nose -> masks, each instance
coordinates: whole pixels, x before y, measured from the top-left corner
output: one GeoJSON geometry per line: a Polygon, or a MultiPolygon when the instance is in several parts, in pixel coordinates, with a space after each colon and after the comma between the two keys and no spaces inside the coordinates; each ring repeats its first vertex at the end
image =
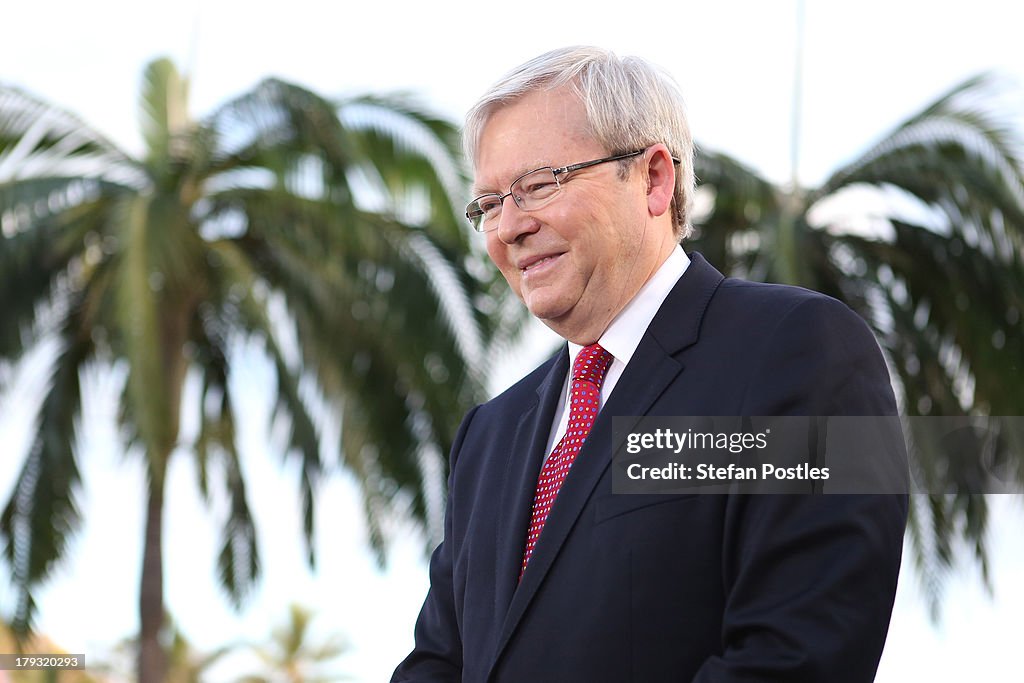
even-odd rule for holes
{"type": "Polygon", "coordinates": [[[521,239],[525,235],[535,232],[539,229],[539,223],[532,214],[521,209],[510,194],[502,199],[502,211],[498,218],[498,224],[495,232],[498,238],[505,244],[512,244],[521,239]]]}

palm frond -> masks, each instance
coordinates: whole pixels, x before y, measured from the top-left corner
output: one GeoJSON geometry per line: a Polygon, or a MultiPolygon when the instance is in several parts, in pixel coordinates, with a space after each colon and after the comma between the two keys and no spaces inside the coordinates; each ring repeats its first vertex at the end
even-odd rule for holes
{"type": "MultiPolygon", "coordinates": [[[[218,195],[213,201],[214,212],[238,211],[245,214],[246,234],[238,243],[266,270],[269,284],[289,298],[289,308],[309,310],[308,325],[325,325],[337,318],[335,339],[342,335],[353,340],[353,347],[344,347],[339,353],[385,344],[396,363],[400,358],[421,359],[431,353],[439,355],[447,371],[458,383],[463,378],[481,385],[478,369],[483,345],[478,322],[480,315],[466,294],[468,288],[454,253],[446,253],[426,233],[377,215],[355,212],[340,217],[330,205],[274,192],[234,191],[218,195]],[[410,328],[423,330],[413,338],[404,332],[410,328]]],[[[342,385],[328,380],[327,389],[336,393],[342,385]]],[[[302,328],[300,338],[308,338],[302,328]]]]}
{"type": "Polygon", "coordinates": [[[81,408],[80,372],[92,352],[91,340],[80,333],[78,300],[71,295],[66,300],[59,340],[60,348],[52,368],[48,389],[41,407],[38,426],[27,456],[8,502],[0,516],[0,538],[4,545],[4,557],[11,568],[17,596],[12,628],[23,637],[30,632],[35,613],[35,588],[47,577],[55,562],[61,558],[70,539],[80,523],[80,512],[74,499],[81,480],[75,450],[75,423],[81,408]]]}
{"type": "Polygon", "coordinates": [[[229,368],[227,348],[228,343],[227,334],[223,321],[210,310],[214,307],[209,304],[200,308],[191,337],[194,345],[193,362],[199,373],[201,386],[198,404],[200,427],[194,446],[199,489],[205,500],[209,501],[209,466],[215,452],[235,449],[236,435],[228,378],[229,368]]]}
{"type": "Polygon", "coordinates": [[[207,148],[208,167],[203,170],[206,177],[215,178],[218,174],[254,167],[262,167],[277,171],[302,158],[317,158],[323,161],[322,168],[329,172],[325,182],[334,200],[341,204],[352,196],[345,173],[357,163],[354,146],[349,143],[347,133],[337,116],[333,103],[302,87],[276,79],[266,79],[252,91],[224,104],[202,122],[203,146],[207,148]]]}
{"type": "Polygon", "coordinates": [[[381,194],[389,199],[386,211],[405,223],[429,226],[431,234],[436,240],[468,251],[470,232],[458,209],[466,197],[469,181],[467,171],[455,162],[461,155],[458,129],[453,124],[434,115],[408,97],[376,97],[360,98],[342,103],[339,115],[349,134],[350,141],[355,144],[373,171],[363,176],[379,180],[381,194]]]}
{"type": "Polygon", "coordinates": [[[1019,226],[1024,225],[1024,169],[1021,144],[1001,117],[977,102],[991,86],[990,78],[978,77],[959,86],[921,113],[910,118],[857,159],[834,173],[822,187],[811,195],[810,203],[850,185],[858,183],[899,188],[928,207],[936,208],[946,215],[948,224],[937,227],[949,231],[960,231],[970,239],[970,228],[1011,229],[1007,235],[990,234],[993,240],[1002,238],[1020,250],[1022,242],[1019,226]],[[993,212],[998,212],[999,220],[993,223],[993,212]]]}
{"type": "Polygon", "coordinates": [[[302,462],[300,488],[307,559],[311,566],[315,564],[315,549],[312,542],[315,523],[315,490],[322,473],[319,431],[300,392],[300,371],[290,366],[278,341],[277,327],[268,312],[266,299],[258,299],[254,292],[260,290],[260,279],[245,256],[232,242],[224,241],[213,245],[222,279],[218,287],[227,293],[234,287],[240,292],[244,292],[233,305],[239,322],[249,334],[260,339],[274,366],[277,382],[274,414],[288,422],[288,433],[286,439],[286,453],[297,453],[302,462]]]}
{"type": "Polygon", "coordinates": [[[240,608],[246,596],[260,577],[261,567],[254,521],[248,499],[239,455],[232,440],[223,449],[227,492],[229,501],[229,510],[223,533],[223,538],[218,558],[219,578],[236,608],[240,608]]]}
{"type": "Polygon", "coordinates": [[[726,272],[757,277],[754,268],[756,256],[762,248],[762,240],[771,234],[769,226],[777,225],[780,213],[780,195],[774,186],[752,169],[726,155],[699,148],[695,157],[695,170],[698,181],[696,213],[693,219],[695,231],[689,241],[694,249],[702,253],[726,272]]]}
{"type": "Polygon", "coordinates": [[[72,114],[42,101],[16,87],[0,85],[0,183],[15,179],[55,177],[89,177],[139,188],[146,186],[146,178],[136,163],[109,140],[72,114]]]}
{"type": "MultiPolygon", "coordinates": [[[[373,501],[391,501],[396,491],[410,492],[412,517],[425,522],[426,507],[422,492],[424,477],[420,461],[422,444],[435,440],[446,450],[454,437],[454,426],[477,393],[467,390],[467,366],[450,329],[438,325],[440,307],[437,295],[421,265],[397,248],[388,236],[405,229],[368,216],[368,228],[360,228],[358,223],[336,226],[344,232],[345,249],[337,249],[338,257],[327,262],[322,257],[308,253],[308,245],[285,232],[272,230],[273,214],[258,209],[260,203],[245,202],[252,213],[249,232],[240,243],[252,261],[259,263],[271,289],[282,292],[295,322],[302,353],[329,398],[342,407],[342,451],[346,468],[355,473],[369,510],[383,509],[373,501]],[[410,329],[422,330],[422,334],[408,335],[410,329]]],[[[333,224],[329,222],[322,232],[331,232],[333,224]]]]}
{"type": "Polygon", "coordinates": [[[4,311],[5,321],[0,330],[0,357],[13,359],[47,333],[42,309],[51,302],[56,289],[62,283],[67,287],[73,267],[79,272],[100,256],[102,250],[99,235],[113,200],[107,193],[117,193],[118,187],[67,178],[52,178],[18,181],[0,185],[0,212],[4,217],[4,234],[0,238],[0,270],[5,274],[0,283],[0,310],[4,311]]]}

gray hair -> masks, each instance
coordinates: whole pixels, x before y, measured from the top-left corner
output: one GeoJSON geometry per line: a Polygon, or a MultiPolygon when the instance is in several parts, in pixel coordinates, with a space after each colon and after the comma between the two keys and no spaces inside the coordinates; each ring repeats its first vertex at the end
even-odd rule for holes
{"type": "Polygon", "coordinates": [[[617,154],[645,148],[663,142],[678,161],[672,211],[673,227],[678,240],[687,237],[691,233],[690,216],[695,180],[693,164],[694,148],[682,96],[675,82],[667,73],[637,57],[620,58],[607,49],[579,46],[557,49],[538,56],[510,72],[492,86],[468,112],[463,132],[464,148],[470,163],[474,164],[482,133],[490,116],[498,109],[534,91],[569,85],[584,104],[591,132],[596,140],[607,148],[608,154],[617,154]]]}

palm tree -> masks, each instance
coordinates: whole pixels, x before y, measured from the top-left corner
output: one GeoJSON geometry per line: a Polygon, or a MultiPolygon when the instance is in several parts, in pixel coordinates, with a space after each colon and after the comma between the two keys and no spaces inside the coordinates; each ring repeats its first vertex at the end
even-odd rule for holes
{"type": "MultiPolygon", "coordinates": [[[[979,76],[962,83],[901,124],[817,187],[777,187],[740,163],[724,155],[703,151],[696,162],[704,204],[711,207],[698,221],[692,245],[729,272],[752,278],[802,285],[842,299],[870,323],[890,366],[903,412],[911,416],[944,415],[1010,416],[1024,414],[1024,197],[1024,168],[1020,135],[997,111],[1002,89],[994,76],[979,76]],[[863,211],[864,202],[879,208],[872,214],[863,211]]],[[[934,490],[949,490],[951,494],[913,498],[910,539],[935,608],[942,579],[954,561],[953,542],[962,534],[987,575],[985,497],[972,494],[989,475],[977,458],[961,459],[925,448],[915,464],[934,490]]],[[[1024,483],[1024,436],[1013,422],[993,422],[1000,458],[1011,478],[1024,483]]],[[[914,437],[923,445],[930,436],[914,428],[914,437]]],[[[981,452],[975,443],[969,453],[981,452]]]]}
{"type": "Polygon", "coordinates": [[[289,609],[288,623],[273,629],[269,645],[252,647],[263,664],[266,673],[244,677],[241,683],[311,683],[344,680],[346,676],[324,673],[321,668],[345,653],[349,647],[341,636],[331,636],[319,643],[311,642],[311,625],[314,615],[312,611],[299,605],[292,604],[289,609]]]}
{"type": "Polygon", "coordinates": [[[219,559],[219,577],[233,603],[238,604],[260,574],[260,562],[236,435],[235,403],[229,380],[232,354],[245,342],[261,344],[276,373],[276,414],[291,423],[284,448],[301,461],[300,489],[309,563],[313,563],[314,494],[324,466],[319,438],[327,415],[340,415],[340,463],[359,481],[374,548],[383,554],[386,525],[396,509],[423,524],[429,518],[428,495],[444,485],[436,459],[447,449],[462,413],[481,393],[480,350],[494,330],[482,311],[497,306],[492,287],[467,272],[468,238],[450,202],[465,178],[456,163],[457,130],[404,98],[355,98],[333,103],[299,86],[271,78],[198,121],[188,116],[186,79],[165,59],[145,68],[142,96],[145,153],[136,159],[71,115],[13,87],[0,87],[0,312],[0,360],[11,362],[44,340],[56,343],[33,442],[0,520],[0,537],[19,597],[13,622],[18,632],[27,633],[35,610],[34,591],[62,555],[80,520],[75,500],[80,481],[74,427],[82,407],[80,372],[93,364],[127,370],[120,398],[120,420],[128,451],[145,460],[147,503],[140,598],[139,681],[161,681],[164,668],[158,637],[163,619],[162,524],[168,463],[173,456],[194,458],[204,496],[219,475],[230,502],[219,559]],[[199,438],[185,444],[179,429],[185,409],[199,414],[199,438]],[[186,382],[197,382],[202,400],[195,407],[181,404],[186,382]]]}

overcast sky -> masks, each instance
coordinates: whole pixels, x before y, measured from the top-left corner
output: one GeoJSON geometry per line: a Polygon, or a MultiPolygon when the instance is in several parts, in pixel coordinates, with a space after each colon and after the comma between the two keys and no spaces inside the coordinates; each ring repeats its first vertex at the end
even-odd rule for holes
{"type": "MultiPolygon", "coordinates": [[[[169,55],[192,76],[192,114],[200,116],[272,74],[333,95],[406,90],[457,121],[485,87],[508,69],[548,49],[574,43],[596,44],[647,58],[675,75],[686,97],[697,142],[731,154],[778,181],[789,179],[796,1],[726,2],[649,1],[644,3],[568,2],[442,3],[182,0],[176,1],[7,2],[0,25],[0,79],[69,109],[133,152],[141,148],[136,115],[139,78],[147,61],[169,55]]],[[[411,625],[426,587],[425,568],[415,539],[396,544],[388,573],[377,572],[365,549],[365,534],[349,483],[336,477],[327,488],[317,533],[322,563],[314,575],[301,566],[293,468],[279,466],[262,428],[269,374],[254,355],[235,379],[253,425],[242,437],[265,556],[265,583],[245,613],[233,615],[215,585],[217,503],[209,514],[195,492],[194,475],[184,458],[172,470],[166,534],[167,606],[199,648],[209,648],[242,638],[263,639],[293,599],[317,608],[321,632],[345,632],[355,649],[339,666],[366,681],[383,680],[411,642],[411,625]]],[[[813,183],[959,81],[982,70],[998,69],[1024,83],[1021,3],[991,0],[952,3],[863,0],[857,3],[807,2],[799,178],[813,183]]],[[[83,426],[86,489],[79,502],[89,521],[42,602],[40,626],[68,649],[95,656],[134,631],[141,538],[141,472],[118,455],[109,396],[115,378],[100,375],[87,381],[92,395],[83,426]]],[[[879,681],[1019,680],[1016,652],[1024,593],[1014,578],[1024,573],[1021,505],[1003,500],[994,520],[995,597],[988,598],[970,571],[951,581],[944,626],[933,630],[913,578],[903,581],[879,681]]],[[[29,367],[0,403],[0,498],[5,502],[27,438],[26,408],[39,373],[29,367]]],[[[525,372],[541,350],[531,349],[502,369],[510,377],[525,372]]],[[[0,582],[0,613],[12,607],[8,585],[0,582]]]]}

